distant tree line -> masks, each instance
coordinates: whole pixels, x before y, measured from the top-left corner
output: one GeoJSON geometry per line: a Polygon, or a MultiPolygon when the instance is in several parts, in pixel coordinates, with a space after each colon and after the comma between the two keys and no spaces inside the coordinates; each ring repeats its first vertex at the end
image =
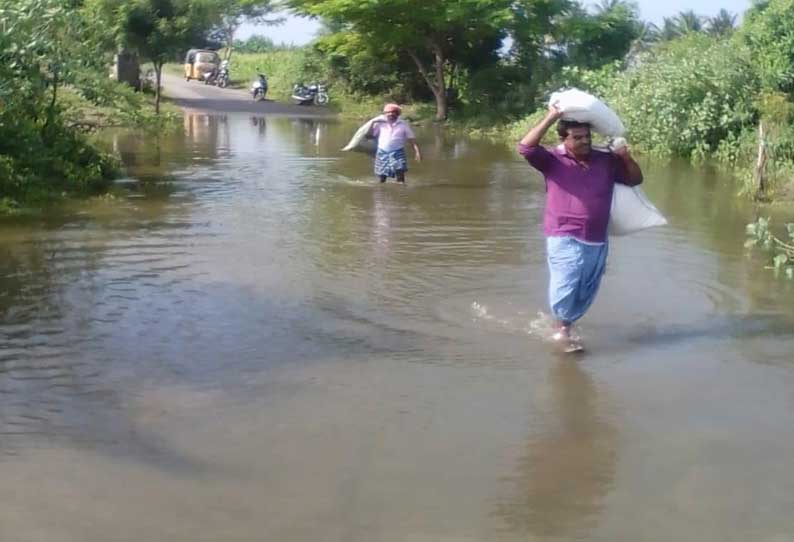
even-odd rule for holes
{"type": "Polygon", "coordinates": [[[623,0],[605,0],[589,9],[575,0],[394,0],[379,2],[351,2],[347,0],[287,0],[296,13],[320,18],[324,30],[310,47],[325,64],[327,77],[361,94],[387,97],[401,101],[433,101],[438,121],[451,117],[499,126],[512,120],[523,129],[532,118],[531,112],[544,109],[549,93],[563,86],[577,86],[596,93],[614,107],[624,119],[637,148],[658,155],[678,155],[697,160],[714,157],[744,179],[744,192],[767,198],[776,184],[794,182],[794,0],[761,0],[753,3],[740,27],[737,16],[723,9],[713,17],[703,17],[689,9],[666,19],[658,26],[640,20],[636,4],[623,0]]]}
{"type": "Polygon", "coordinates": [[[672,40],[692,32],[703,32],[724,37],[734,30],[737,17],[724,10],[712,18],[700,17],[690,10],[665,20],[661,28],[640,20],[636,4],[625,0],[605,0],[590,10],[575,0],[401,0],[378,2],[349,2],[345,0],[287,0],[296,13],[319,18],[324,24],[323,34],[312,46],[327,57],[332,74],[356,90],[366,93],[390,93],[406,99],[433,99],[436,105],[436,119],[447,118],[451,108],[467,106],[470,114],[478,110],[510,116],[526,110],[545,83],[555,78],[566,65],[594,69],[642,52],[656,43],[672,40]]]}

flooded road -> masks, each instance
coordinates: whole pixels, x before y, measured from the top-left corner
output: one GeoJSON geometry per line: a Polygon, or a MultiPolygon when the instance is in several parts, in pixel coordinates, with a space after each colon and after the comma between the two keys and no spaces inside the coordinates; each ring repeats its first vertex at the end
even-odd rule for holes
{"type": "Polygon", "coordinates": [[[367,154],[338,152],[355,127],[335,121],[186,113],[184,131],[161,137],[119,133],[107,137],[131,171],[110,197],[74,204],[44,219],[6,220],[0,224],[0,336],[0,540],[15,542],[493,541],[788,541],[794,538],[794,423],[794,288],[773,278],[743,247],[744,227],[755,211],[734,198],[735,186],[717,174],[675,164],[645,165],[646,192],[671,221],[669,226],[614,240],[601,293],[580,327],[589,352],[575,359],[557,357],[533,333],[532,323],[545,308],[546,270],[540,224],[544,191],[538,178],[510,148],[457,138],[428,126],[417,130],[425,161],[411,164],[407,186],[375,183],[367,154]]]}

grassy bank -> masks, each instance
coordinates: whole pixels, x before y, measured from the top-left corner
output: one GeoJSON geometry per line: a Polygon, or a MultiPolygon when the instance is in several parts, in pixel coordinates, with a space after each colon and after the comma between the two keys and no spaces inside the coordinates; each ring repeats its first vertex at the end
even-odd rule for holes
{"type": "Polygon", "coordinates": [[[181,117],[179,109],[166,105],[160,116],[154,115],[153,98],[151,94],[136,92],[129,88],[109,81],[103,81],[94,88],[83,88],[79,91],[69,87],[61,88],[56,100],[44,118],[27,117],[11,107],[0,111],[0,132],[3,140],[0,144],[0,214],[12,214],[35,213],[39,209],[63,199],[103,193],[120,173],[120,165],[109,150],[93,136],[101,128],[126,126],[158,131],[168,129],[181,117]]]}

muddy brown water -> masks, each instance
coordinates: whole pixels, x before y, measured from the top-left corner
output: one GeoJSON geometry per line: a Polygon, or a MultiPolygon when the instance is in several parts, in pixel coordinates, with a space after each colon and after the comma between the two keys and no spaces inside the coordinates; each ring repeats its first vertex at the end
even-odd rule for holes
{"type": "Polygon", "coordinates": [[[669,226],[613,240],[603,290],[579,330],[589,350],[583,357],[560,358],[532,333],[532,323],[545,307],[546,274],[540,229],[543,195],[537,176],[508,148],[453,136],[426,126],[418,131],[426,160],[411,166],[407,186],[375,184],[367,154],[338,152],[355,126],[336,121],[187,113],[183,129],[169,136],[111,133],[104,139],[120,153],[130,172],[111,197],[73,204],[42,219],[4,220],[0,226],[0,337],[0,540],[12,542],[391,541],[794,541],[794,318],[794,288],[775,279],[743,245],[744,228],[756,211],[734,198],[735,186],[717,172],[675,164],[645,164],[646,192],[671,221],[669,226]]]}

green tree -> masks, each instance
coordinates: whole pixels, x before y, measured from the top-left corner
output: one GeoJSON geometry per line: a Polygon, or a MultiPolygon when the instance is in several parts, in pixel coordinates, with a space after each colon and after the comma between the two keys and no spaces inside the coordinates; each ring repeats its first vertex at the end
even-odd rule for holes
{"type": "Polygon", "coordinates": [[[662,27],[659,32],[660,40],[665,41],[669,41],[677,38],[681,36],[681,33],[675,18],[671,17],[664,17],[662,27]]]}
{"type": "Polygon", "coordinates": [[[537,76],[544,77],[548,75],[549,59],[553,55],[549,55],[548,45],[561,41],[559,19],[575,7],[575,2],[571,0],[518,0],[511,5],[511,20],[509,24],[509,33],[513,40],[511,51],[511,57],[518,64],[537,76]]]}
{"type": "Polygon", "coordinates": [[[685,35],[691,33],[701,32],[704,31],[704,17],[696,14],[693,10],[681,11],[674,19],[674,23],[677,29],[679,35],[685,35]]]}
{"type": "Polygon", "coordinates": [[[639,19],[636,4],[622,0],[604,0],[592,15],[579,5],[575,5],[560,23],[561,45],[564,49],[567,62],[581,67],[596,68],[616,60],[622,60],[628,53],[634,40],[638,38],[643,29],[642,23],[639,19]]]}
{"type": "Polygon", "coordinates": [[[563,47],[559,46],[564,37],[559,21],[575,6],[575,0],[516,0],[511,5],[511,19],[508,25],[508,31],[513,43],[506,58],[496,68],[482,70],[472,76],[469,103],[484,116],[502,115],[508,117],[518,115],[535,106],[539,88],[557,73],[566,61],[563,47]]]}
{"type": "Polygon", "coordinates": [[[85,65],[92,63],[90,51],[82,37],[86,30],[86,25],[79,12],[72,8],[72,2],[65,0],[22,0],[16,3],[5,0],[2,4],[3,33],[0,43],[7,43],[0,58],[4,64],[8,63],[22,83],[33,108],[40,98],[44,98],[42,133],[46,138],[57,114],[57,94],[63,85],[73,82],[74,74],[85,65]]]}
{"type": "MultiPolygon", "coordinates": [[[[352,91],[372,95],[388,95],[391,99],[399,101],[405,100],[407,96],[418,97],[412,90],[413,84],[417,82],[426,90],[426,84],[421,78],[408,55],[401,55],[391,48],[381,47],[379,42],[374,42],[353,31],[339,31],[322,35],[314,42],[313,47],[325,59],[333,77],[342,79],[352,91]]],[[[422,97],[432,96],[428,89],[422,97]]]]}
{"type": "Polygon", "coordinates": [[[0,0],[0,120],[0,196],[4,210],[8,199],[39,192],[88,188],[106,179],[112,172],[111,162],[89,145],[79,132],[65,124],[59,101],[59,91],[64,85],[73,83],[78,72],[95,63],[87,42],[82,38],[87,28],[73,0],[0,0]]]}
{"type": "Polygon", "coordinates": [[[655,24],[647,22],[640,22],[637,28],[638,34],[631,44],[629,50],[624,59],[624,67],[630,67],[635,65],[641,55],[649,50],[660,42],[661,38],[661,32],[655,24]]]}
{"type": "Polygon", "coordinates": [[[230,59],[234,46],[236,33],[241,25],[245,22],[266,25],[277,25],[282,23],[285,18],[267,18],[277,9],[271,0],[218,0],[213,7],[215,14],[216,22],[211,37],[223,43],[226,49],[226,60],[230,59]]]}
{"type": "Polygon", "coordinates": [[[510,0],[387,0],[371,1],[329,0],[288,0],[288,4],[299,14],[329,19],[342,25],[346,30],[355,32],[369,42],[376,43],[383,49],[410,58],[435,98],[437,121],[447,117],[447,91],[455,74],[476,56],[489,55],[495,52],[505,34],[504,30],[510,19],[510,0]]]}
{"type": "Polygon", "coordinates": [[[114,14],[119,42],[124,47],[135,51],[142,57],[152,62],[155,72],[155,110],[159,115],[161,77],[163,64],[177,58],[180,53],[197,44],[203,43],[213,23],[211,7],[202,2],[187,0],[104,0],[111,3],[115,9],[111,10],[114,14]]]}
{"type": "MultiPolygon", "coordinates": [[[[662,41],[668,41],[676,39],[691,33],[703,32],[705,29],[704,22],[709,21],[705,17],[698,15],[692,10],[679,12],[675,17],[664,17],[662,27],[659,32],[659,36],[662,41]]],[[[717,35],[717,33],[709,32],[713,35],[717,35]]],[[[717,24],[724,24],[722,22],[717,24]]]]}
{"type": "Polygon", "coordinates": [[[707,32],[712,35],[719,36],[726,36],[732,34],[736,26],[737,15],[731,13],[724,9],[721,9],[719,13],[715,16],[707,19],[707,32]]]}
{"type": "Polygon", "coordinates": [[[753,53],[755,62],[765,86],[770,90],[783,92],[790,95],[794,94],[794,14],[794,0],[771,0],[757,3],[746,12],[740,33],[741,40],[749,45],[753,53]]]}

